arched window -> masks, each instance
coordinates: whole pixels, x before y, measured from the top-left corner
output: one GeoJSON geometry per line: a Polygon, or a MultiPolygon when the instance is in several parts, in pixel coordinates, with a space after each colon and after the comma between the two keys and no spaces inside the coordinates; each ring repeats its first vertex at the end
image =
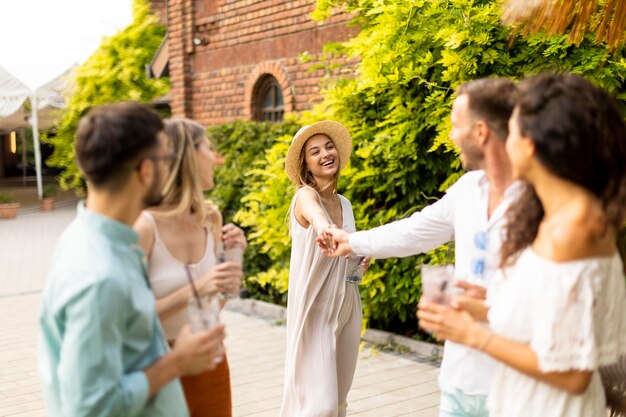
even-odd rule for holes
{"type": "Polygon", "coordinates": [[[276,78],[270,75],[266,75],[263,79],[259,81],[258,93],[255,100],[256,106],[256,112],[255,119],[259,121],[267,121],[274,122],[283,120],[284,110],[284,102],[281,88],[276,78]]]}

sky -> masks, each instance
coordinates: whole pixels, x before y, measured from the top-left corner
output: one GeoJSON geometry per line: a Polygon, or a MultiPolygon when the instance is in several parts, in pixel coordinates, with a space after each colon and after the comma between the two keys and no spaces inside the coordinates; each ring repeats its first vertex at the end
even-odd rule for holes
{"type": "Polygon", "coordinates": [[[83,63],[98,47],[103,36],[111,36],[132,22],[132,0],[0,0],[0,65],[33,90],[61,74],[73,65],[83,63]]]}

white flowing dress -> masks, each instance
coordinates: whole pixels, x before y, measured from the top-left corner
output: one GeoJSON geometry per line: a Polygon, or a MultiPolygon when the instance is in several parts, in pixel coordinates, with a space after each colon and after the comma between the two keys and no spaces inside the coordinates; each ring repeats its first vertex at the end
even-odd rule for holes
{"type": "Polygon", "coordinates": [[[626,349],[626,304],[624,276],[622,262],[618,254],[557,263],[541,257],[530,248],[522,252],[515,266],[497,274],[490,289],[492,304],[488,317],[493,331],[510,340],[529,345],[537,356],[541,372],[565,372],[571,370],[592,370],[593,374],[587,390],[579,395],[572,394],[526,375],[501,363],[497,363],[488,400],[490,417],[535,417],[539,416],[560,417],[606,417],[605,398],[598,368],[615,362],[626,349]]]}
{"type": "MultiPolygon", "coordinates": [[[[362,317],[361,299],[357,285],[346,281],[347,260],[343,257],[331,258],[323,256],[315,241],[317,236],[312,226],[304,228],[297,222],[293,208],[302,188],[293,197],[290,212],[290,227],[292,240],[287,313],[287,342],[283,399],[280,417],[342,417],[346,415],[347,395],[352,383],[358,355],[362,317]]],[[[342,209],[343,229],[349,232],[355,232],[355,223],[351,204],[345,197],[339,196],[342,209]]]]}

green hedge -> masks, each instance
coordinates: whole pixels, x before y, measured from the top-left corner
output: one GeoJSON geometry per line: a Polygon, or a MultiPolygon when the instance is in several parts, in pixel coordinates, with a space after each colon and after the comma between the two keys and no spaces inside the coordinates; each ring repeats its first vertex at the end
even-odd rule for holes
{"type": "MultiPolygon", "coordinates": [[[[246,230],[250,248],[246,251],[245,260],[247,281],[245,286],[255,298],[286,305],[285,291],[281,286],[267,285],[268,281],[260,277],[265,276],[272,267],[272,243],[282,232],[284,218],[276,218],[270,219],[274,224],[271,235],[260,234],[255,221],[242,222],[236,214],[240,209],[242,200],[249,201],[261,190],[268,192],[264,184],[257,181],[259,167],[264,164],[265,155],[273,150],[275,144],[290,140],[300,126],[294,120],[274,124],[237,121],[233,123],[213,126],[208,129],[208,133],[224,158],[224,164],[215,171],[215,189],[208,195],[222,210],[225,222],[235,222],[246,230]]],[[[261,200],[259,208],[260,212],[259,222],[269,221],[271,215],[261,200]]],[[[280,239],[282,248],[288,243],[288,237],[285,231],[285,236],[280,239]]],[[[274,196],[270,196],[271,201],[275,200],[274,196]]]]}

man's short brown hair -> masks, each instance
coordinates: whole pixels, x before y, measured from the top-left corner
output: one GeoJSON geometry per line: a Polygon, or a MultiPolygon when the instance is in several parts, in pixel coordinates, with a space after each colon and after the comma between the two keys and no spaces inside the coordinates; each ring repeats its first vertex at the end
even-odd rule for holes
{"type": "Polygon", "coordinates": [[[76,134],[75,149],[78,166],[88,182],[97,188],[106,188],[119,185],[121,181],[125,180],[140,158],[144,157],[158,147],[158,133],[164,131],[164,124],[160,117],[153,111],[141,104],[134,102],[126,102],[99,106],[92,109],[81,120],[76,134]]]}
{"type": "Polygon", "coordinates": [[[505,78],[483,78],[466,83],[457,88],[456,96],[467,95],[469,99],[469,109],[471,114],[475,117],[484,120],[497,137],[502,141],[506,141],[508,134],[508,122],[514,109],[517,88],[514,82],[505,78]]]}

